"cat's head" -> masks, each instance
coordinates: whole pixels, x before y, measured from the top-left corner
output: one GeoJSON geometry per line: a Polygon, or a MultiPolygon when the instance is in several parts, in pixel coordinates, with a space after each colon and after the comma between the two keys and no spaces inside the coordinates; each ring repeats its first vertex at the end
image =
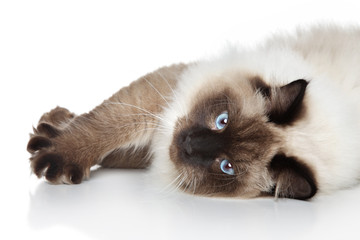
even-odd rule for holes
{"type": "Polygon", "coordinates": [[[228,74],[226,78],[219,76],[209,79],[209,84],[196,90],[196,93],[188,96],[186,113],[182,116],[177,118],[173,127],[172,139],[169,148],[170,159],[176,172],[174,182],[177,186],[187,192],[204,195],[242,197],[254,197],[264,195],[272,195],[302,199],[312,198],[316,191],[316,185],[313,175],[308,167],[301,163],[293,156],[284,156],[283,151],[283,129],[293,124],[305,114],[305,109],[303,101],[308,82],[301,79],[279,86],[270,86],[258,76],[232,74],[228,74]]]}

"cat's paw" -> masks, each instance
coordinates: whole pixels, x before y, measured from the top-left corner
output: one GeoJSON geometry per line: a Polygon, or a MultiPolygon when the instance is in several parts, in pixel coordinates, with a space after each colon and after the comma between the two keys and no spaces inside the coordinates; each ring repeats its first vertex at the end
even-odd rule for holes
{"type": "Polygon", "coordinates": [[[70,184],[77,184],[81,183],[85,175],[83,170],[78,165],[74,164],[67,164],[64,159],[60,154],[49,151],[40,151],[39,153],[35,154],[30,158],[32,171],[34,172],[36,176],[40,178],[44,176],[46,179],[48,181],[55,184],[63,184],[61,183],[70,184]]]}
{"type": "MultiPolygon", "coordinates": [[[[36,176],[40,178],[44,176],[49,182],[56,184],[66,183],[67,184],[80,184],[84,178],[88,178],[90,173],[90,167],[86,168],[77,163],[64,154],[69,150],[59,148],[59,143],[62,139],[62,129],[58,127],[54,126],[57,122],[60,126],[60,122],[53,118],[52,121],[44,122],[43,116],[38,126],[34,130],[34,134],[31,134],[27,147],[27,149],[32,155],[30,159],[30,163],[32,171],[36,176]]],[[[52,117],[50,113],[42,115],[48,118],[52,117]]],[[[61,114],[61,119],[65,120],[63,116],[65,115],[61,114]]],[[[67,112],[61,111],[65,113],[67,112]]]]}

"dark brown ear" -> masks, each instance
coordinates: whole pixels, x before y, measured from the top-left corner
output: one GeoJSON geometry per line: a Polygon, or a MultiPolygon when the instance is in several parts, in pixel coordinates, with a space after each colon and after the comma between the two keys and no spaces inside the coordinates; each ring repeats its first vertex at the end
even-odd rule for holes
{"type": "Polygon", "coordinates": [[[302,104],[308,82],[304,80],[300,79],[292,82],[286,85],[281,87],[271,88],[264,88],[260,89],[260,91],[268,101],[268,116],[270,121],[279,124],[288,124],[294,121],[298,117],[301,112],[302,108],[302,104]]]}
{"type": "Polygon", "coordinates": [[[270,165],[270,171],[276,183],[276,185],[273,193],[276,197],[291,198],[303,200],[309,199],[315,195],[317,191],[317,188],[314,176],[310,168],[296,160],[295,158],[291,157],[287,157],[281,154],[275,156],[272,161],[270,165]]]}

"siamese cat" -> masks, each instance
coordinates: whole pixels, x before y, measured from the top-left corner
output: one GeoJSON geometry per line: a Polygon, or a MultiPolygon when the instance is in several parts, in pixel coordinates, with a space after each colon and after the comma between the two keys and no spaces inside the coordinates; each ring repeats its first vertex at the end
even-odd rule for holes
{"type": "Polygon", "coordinates": [[[297,30],[294,34],[279,34],[252,49],[231,48],[216,58],[185,64],[177,64],[161,68],[144,76],[123,88],[90,112],[78,116],[63,108],[58,107],[43,115],[30,138],[27,149],[31,154],[30,163],[33,173],[55,184],[78,184],[90,176],[90,168],[95,165],[112,168],[149,168],[178,189],[198,195],[243,198],[266,196],[301,199],[308,199],[319,193],[327,193],[352,186],[358,183],[360,176],[360,28],[329,25],[297,30]]]}

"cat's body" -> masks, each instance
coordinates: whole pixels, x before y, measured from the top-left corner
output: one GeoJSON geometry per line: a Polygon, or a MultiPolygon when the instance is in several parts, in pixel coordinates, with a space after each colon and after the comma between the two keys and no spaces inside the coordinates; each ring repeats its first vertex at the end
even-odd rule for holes
{"type": "Polygon", "coordinates": [[[182,64],[162,68],[141,78],[119,92],[89,113],[76,117],[66,110],[58,108],[43,116],[28,145],[28,150],[32,153],[31,164],[33,170],[39,177],[43,175],[52,183],[78,183],[90,173],[90,167],[97,164],[107,167],[148,167],[150,163],[153,171],[181,189],[197,194],[242,197],[253,197],[267,195],[305,199],[312,197],[316,192],[328,192],[352,186],[358,182],[360,175],[360,31],[356,28],[347,29],[331,26],[325,26],[299,32],[293,36],[276,36],[254,50],[231,49],[220,57],[186,65],[182,64]]]}

